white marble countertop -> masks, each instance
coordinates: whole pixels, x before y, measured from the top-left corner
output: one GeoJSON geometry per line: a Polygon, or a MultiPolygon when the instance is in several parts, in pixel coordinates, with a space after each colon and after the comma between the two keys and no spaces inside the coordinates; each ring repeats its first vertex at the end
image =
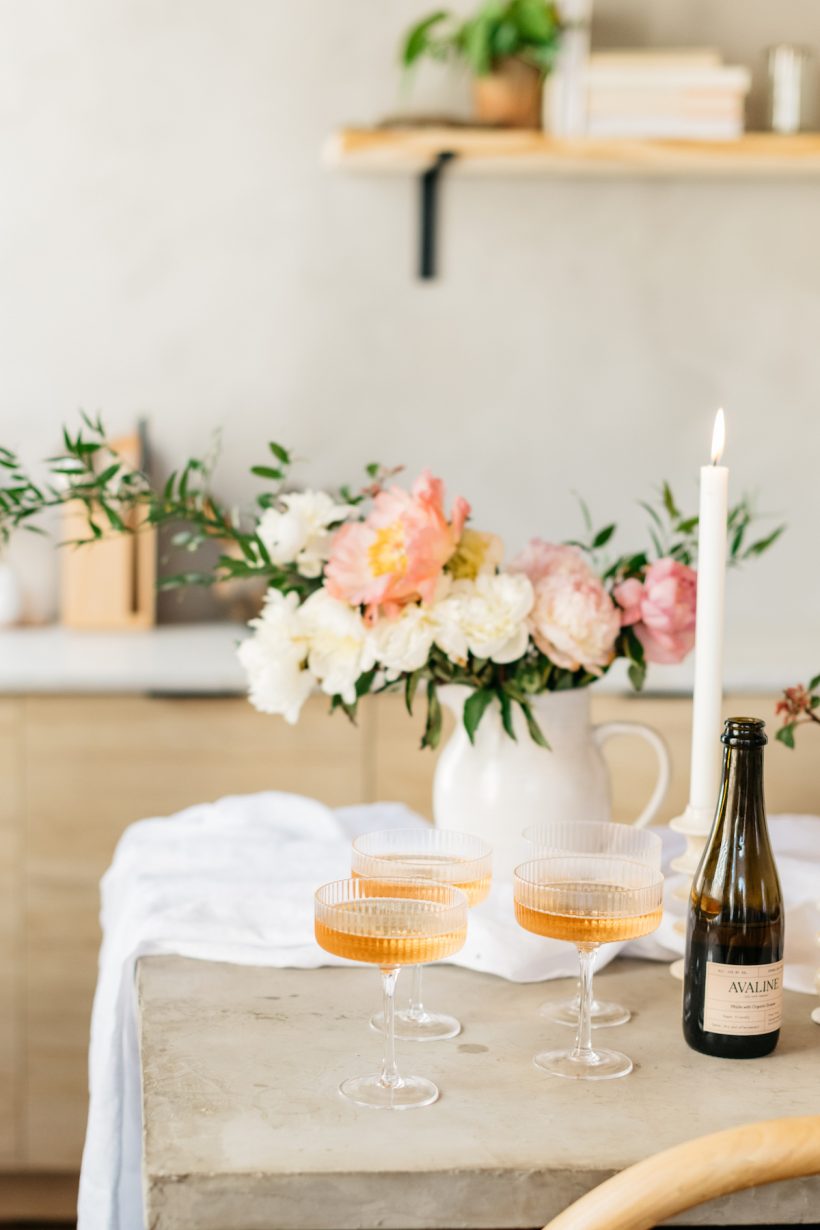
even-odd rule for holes
{"type": "MultiPolygon", "coordinates": [[[[234,649],[247,630],[236,623],[164,625],[148,631],[94,633],[74,631],[55,626],[0,630],[0,694],[53,693],[100,693],[245,694],[245,680],[234,649]]],[[[791,683],[805,680],[820,668],[820,641],[784,637],[773,632],[747,630],[744,634],[732,633],[726,644],[725,691],[736,693],[775,693],[791,683]]],[[[684,695],[691,691],[693,663],[692,657],[679,666],[650,667],[645,693],[649,695],[684,695]]],[[[595,689],[612,694],[631,692],[624,663],[619,661],[595,689]]]]}

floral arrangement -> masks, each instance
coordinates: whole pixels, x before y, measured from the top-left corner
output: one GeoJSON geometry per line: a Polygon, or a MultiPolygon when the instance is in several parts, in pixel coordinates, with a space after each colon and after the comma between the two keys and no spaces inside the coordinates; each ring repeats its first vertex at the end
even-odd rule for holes
{"type": "Polygon", "coordinates": [[[789,748],[795,748],[795,728],[809,723],[820,725],[820,674],[816,674],[807,685],[797,685],[784,689],[782,698],[776,705],[776,714],[782,718],[782,724],[775,737],[789,748]]]}
{"type": "MultiPolygon", "coordinates": [[[[421,686],[426,694],[427,714],[422,746],[436,747],[443,729],[438,687],[458,683],[469,689],[463,720],[471,740],[489,704],[497,703],[505,731],[514,739],[513,709],[521,710],[533,741],[547,746],[530,704],[533,694],[589,686],[619,658],[627,659],[632,686],[641,688],[648,663],[677,663],[691,651],[695,635],[697,518],[683,515],[665,483],[657,507],[647,503],[650,548],[611,556],[614,522],[596,531],[583,501],[584,538],[559,544],[536,538],[507,562],[500,537],[469,526],[470,504],[460,496],[447,508],[443,482],[426,471],[407,489],[395,481],[398,472],[370,464],[362,490],[288,490],[292,454],[278,443],[268,445],[272,460],[251,470],[265,485],[251,514],[228,513],[209,488],[212,462],[192,459],[156,492],[145,474],[127,468],[108,443],[101,421],[85,418],[85,431],[64,434],[65,451],[51,461],[50,480],[37,484],[10,450],[0,449],[0,539],[16,526],[34,528],[33,521],[44,509],[78,500],[86,506],[90,543],[109,533],[132,532],[140,524],[171,525],[173,545],[191,553],[216,539],[222,548],[218,561],[205,572],[186,571],[164,579],[164,585],[208,584],[233,578],[259,577],[268,586],[263,608],[238,652],[248,677],[251,702],[259,709],[296,723],[307,696],[318,687],[353,720],[361,697],[369,693],[402,686],[409,711],[421,686]]],[[[779,537],[782,527],[747,545],[752,513],[744,500],[729,515],[731,562],[760,555],[779,537]]]]}

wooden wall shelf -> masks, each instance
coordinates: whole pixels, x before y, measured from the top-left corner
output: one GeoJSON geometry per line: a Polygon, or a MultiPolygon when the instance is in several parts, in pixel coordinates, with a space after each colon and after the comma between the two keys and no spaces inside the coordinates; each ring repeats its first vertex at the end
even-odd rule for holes
{"type": "Polygon", "coordinates": [[[820,175],[820,132],[786,136],[767,133],[749,133],[735,141],[635,140],[598,140],[558,141],[542,133],[519,130],[503,131],[455,126],[407,128],[344,128],[332,136],[325,151],[329,165],[360,172],[419,173],[431,167],[442,153],[453,154],[452,168],[460,173],[507,174],[535,174],[561,176],[601,175],[640,176],[751,176],[820,175]]]}
{"type": "Polygon", "coordinates": [[[535,175],[570,178],[588,177],[657,178],[759,178],[820,176],[820,133],[785,136],[768,133],[750,133],[735,141],[611,140],[587,139],[563,142],[537,131],[425,126],[400,128],[344,128],[332,136],[324,153],[330,166],[365,173],[407,173],[419,176],[419,275],[423,280],[436,277],[437,201],[441,177],[446,166],[456,173],[495,175],[535,175]]]}

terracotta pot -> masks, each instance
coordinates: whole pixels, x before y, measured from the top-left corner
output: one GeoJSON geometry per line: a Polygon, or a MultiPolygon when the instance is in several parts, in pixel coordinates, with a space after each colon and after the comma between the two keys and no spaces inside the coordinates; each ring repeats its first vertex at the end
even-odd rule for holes
{"type": "Polygon", "coordinates": [[[533,66],[515,57],[499,60],[491,74],[473,78],[473,94],[475,117],[482,124],[533,129],[541,128],[542,98],[542,78],[540,72],[533,66]]]}

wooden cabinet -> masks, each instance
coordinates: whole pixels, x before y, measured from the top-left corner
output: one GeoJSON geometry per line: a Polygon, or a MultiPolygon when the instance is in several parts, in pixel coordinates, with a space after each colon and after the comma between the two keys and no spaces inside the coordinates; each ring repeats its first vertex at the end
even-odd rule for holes
{"type": "Polygon", "coordinates": [[[17,1110],[22,1089],[19,1068],[22,1008],[18,992],[21,969],[21,944],[22,936],[20,867],[21,863],[22,795],[23,758],[21,752],[22,721],[21,714],[22,703],[16,700],[0,701],[0,1167],[13,1166],[19,1154],[19,1118],[17,1110]]]}
{"type": "Polygon", "coordinates": [[[364,798],[364,744],[360,733],[340,715],[330,722],[319,699],[309,705],[298,728],[260,715],[242,699],[192,699],[130,697],[55,697],[27,699],[25,721],[26,840],[25,883],[26,1015],[23,1155],[26,1164],[53,1170],[78,1168],[83,1141],[88,1033],[99,943],[98,884],[124,828],[139,818],[165,815],[224,795],[272,789],[308,792],[333,805],[364,798]]]}
{"type": "MultiPolygon", "coordinates": [[[[0,1216],[69,1214],[85,1131],[88,1030],[99,948],[98,883],[126,826],[139,818],[170,813],[223,795],[273,789],[309,794],[333,805],[384,799],[401,801],[429,816],[434,755],[418,750],[422,716],[409,719],[398,696],[371,698],[355,728],[340,713],[329,719],[324,697],[310,701],[297,727],[256,713],[244,699],[60,695],[0,699],[0,1153],[0,1216]]],[[[681,812],[687,792],[690,703],[681,699],[602,697],[593,698],[594,720],[634,719],[655,724],[670,742],[675,768],[664,819],[681,812]]],[[[820,785],[809,749],[796,755],[774,743],[769,750],[767,784],[770,811],[820,811],[820,785]]],[[[655,778],[652,752],[636,740],[617,739],[606,745],[613,773],[615,818],[628,820],[643,806],[655,778]]],[[[773,698],[727,699],[726,710],[750,710],[773,720],[773,698]]]]}

